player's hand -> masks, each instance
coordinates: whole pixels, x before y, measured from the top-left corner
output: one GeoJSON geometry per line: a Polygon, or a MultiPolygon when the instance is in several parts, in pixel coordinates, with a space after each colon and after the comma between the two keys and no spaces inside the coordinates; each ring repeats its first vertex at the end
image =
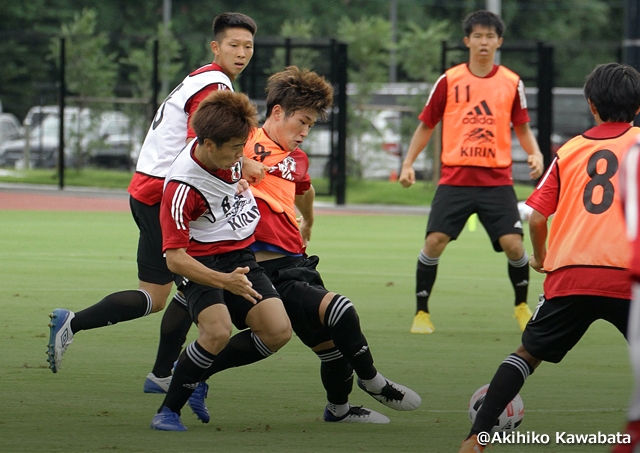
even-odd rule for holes
{"type": "Polygon", "coordinates": [[[259,162],[255,161],[251,159],[245,158],[243,160],[243,164],[242,177],[250,184],[255,185],[260,183],[264,178],[266,174],[270,167],[259,162]]]}
{"type": "Polygon", "coordinates": [[[410,166],[406,167],[403,165],[399,179],[399,181],[403,188],[407,188],[411,186],[415,183],[415,173],[414,169],[410,166]]]}
{"type": "Polygon", "coordinates": [[[527,162],[531,171],[530,172],[530,178],[535,180],[539,178],[542,174],[544,166],[542,154],[537,153],[530,155],[528,155],[527,162]]]}
{"type": "Polygon", "coordinates": [[[247,190],[250,187],[248,182],[244,179],[240,179],[238,182],[237,190],[236,191],[236,195],[238,195],[243,192],[247,190]]]}
{"type": "Polygon", "coordinates": [[[232,272],[228,274],[223,289],[227,290],[243,297],[254,304],[258,301],[262,299],[262,296],[252,288],[252,284],[245,275],[249,272],[249,267],[238,267],[232,272]]]}
{"type": "Polygon", "coordinates": [[[546,272],[543,267],[543,263],[538,261],[534,254],[532,254],[529,259],[529,263],[530,267],[534,269],[537,272],[545,274],[546,272]]]}

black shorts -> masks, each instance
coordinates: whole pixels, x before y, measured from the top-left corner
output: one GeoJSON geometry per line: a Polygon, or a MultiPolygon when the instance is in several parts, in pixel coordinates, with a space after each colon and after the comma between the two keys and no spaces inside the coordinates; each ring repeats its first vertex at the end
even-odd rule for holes
{"type": "MultiPolygon", "coordinates": [[[[230,313],[233,324],[240,330],[247,329],[246,318],[248,312],[256,305],[243,297],[221,289],[189,281],[184,288],[184,292],[189,312],[193,320],[197,323],[199,313],[207,307],[217,304],[225,304],[230,313]]],[[[262,300],[280,297],[273,285],[266,275],[263,269],[256,263],[254,253],[248,249],[242,249],[218,255],[202,257],[194,257],[200,262],[209,268],[221,272],[230,273],[238,267],[249,267],[249,272],[246,276],[252,284],[254,289],[262,296],[262,300]]]]}
{"type": "Polygon", "coordinates": [[[630,300],[599,296],[576,295],[546,299],[542,297],[522,335],[522,343],[525,349],[533,356],[541,360],[558,364],[563,358],[579,341],[592,323],[599,319],[603,319],[613,324],[626,338],[630,304],[630,300]]]}
{"type": "Polygon", "coordinates": [[[316,256],[308,257],[287,257],[264,261],[258,263],[263,267],[279,293],[291,322],[294,332],[306,346],[312,348],[331,339],[328,328],[321,323],[319,316],[319,307],[324,297],[329,291],[325,289],[324,284],[316,268],[320,259],[316,256]]]}
{"type": "Polygon", "coordinates": [[[164,285],[176,281],[176,276],[168,269],[165,258],[162,251],[162,235],[159,216],[160,210],[160,202],[151,206],[130,197],[130,208],[134,219],[139,229],[139,235],[137,255],[138,275],[138,279],[145,282],[161,285],[164,285]]]}
{"type": "Polygon", "coordinates": [[[499,252],[503,250],[499,243],[499,238],[508,234],[518,234],[523,235],[523,229],[517,205],[517,199],[512,186],[476,187],[464,187],[445,185],[438,185],[431,207],[426,233],[437,232],[443,233],[455,240],[459,235],[471,215],[476,213],[489,236],[495,251],[499,252]]]}

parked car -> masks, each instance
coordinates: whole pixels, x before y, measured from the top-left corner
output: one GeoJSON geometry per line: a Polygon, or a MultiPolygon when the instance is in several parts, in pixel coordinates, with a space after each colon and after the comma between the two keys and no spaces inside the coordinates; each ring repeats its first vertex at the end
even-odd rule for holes
{"type": "MultiPolygon", "coordinates": [[[[121,112],[111,111],[96,113],[87,108],[65,107],[65,162],[68,167],[85,163],[108,167],[132,168],[132,151],[139,146],[138,134],[131,133],[129,118],[121,112]]],[[[58,161],[59,133],[59,111],[57,106],[39,106],[31,109],[25,119],[25,130],[29,132],[22,138],[5,142],[0,145],[0,166],[9,167],[24,166],[27,154],[32,168],[54,168],[58,161]]]]}
{"type": "Polygon", "coordinates": [[[23,130],[22,126],[16,116],[10,113],[0,113],[0,145],[7,141],[14,140],[20,138],[23,134],[23,130]]]}
{"type": "MultiPolygon", "coordinates": [[[[530,179],[530,170],[527,161],[528,155],[521,146],[513,129],[511,133],[512,151],[512,174],[514,182],[534,184],[536,182],[530,179]]],[[[551,138],[551,147],[552,157],[555,156],[555,152],[568,140],[557,133],[552,133],[551,138]]],[[[533,133],[537,137],[537,128],[532,128],[533,133]]]]}
{"type": "MultiPolygon", "coordinates": [[[[368,128],[359,139],[354,140],[353,157],[358,163],[363,178],[372,179],[389,179],[399,175],[408,144],[403,142],[401,132],[401,112],[392,110],[382,110],[375,113],[372,117],[368,128]]],[[[423,178],[432,170],[432,163],[423,151],[417,158],[413,165],[417,178],[423,178]]]]}

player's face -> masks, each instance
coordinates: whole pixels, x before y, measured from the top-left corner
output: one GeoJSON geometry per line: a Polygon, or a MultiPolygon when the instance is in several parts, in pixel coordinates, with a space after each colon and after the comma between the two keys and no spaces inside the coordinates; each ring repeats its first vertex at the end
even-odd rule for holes
{"type": "Polygon", "coordinates": [[[291,152],[303,143],[312,127],[314,126],[317,119],[317,112],[313,110],[301,110],[294,112],[292,116],[287,116],[282,108],[277,104],[270,115],[276,120],[274,130],[270,131],[275,135],[272,137],[286,152],[291,152]]]}
{"type": "Polygon", "coordinates": [[[235,138],[224,143],[220,146],[216,146],[211,140],[205,140],[205,145],[207,152],[209,162],[202,162],[207,166],[211,165],[215,169],[228,170],[235,166],[236,163],[242,159],[244,146],[247,138],[235,138]]]}
{"type": "Polygon", "coordinates": [[[495,28],[478,25],[474,26],[470,35],[464,38],[464,42],[470,51],[470,58],[482,62],[493,62],[497,50],[501,45],[503,40],[500,36],[499,38],[495,28]]]}
{"type": "Polygon", "coordinates": [[[213,61],[221,66],[224,73],[233,81],[247,66],[253,55],[254,47],[252,34],[247,30],[243,28],[229,28],[224,32],[221,40],[211,42],[211,49],[215,56],[213,61]]]}

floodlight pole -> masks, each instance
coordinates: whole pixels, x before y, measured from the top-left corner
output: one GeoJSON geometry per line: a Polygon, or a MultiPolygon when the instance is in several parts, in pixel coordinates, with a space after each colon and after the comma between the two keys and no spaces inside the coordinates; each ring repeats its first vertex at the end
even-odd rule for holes
{"type": "MultiPolygon", "coordinates": [[[[625,31],[623,43],[623,62],[628,65],[640,71],[640,0],[625,0],[625,31]]],[[[637,116],[634,122],[635,125],[640,125],[640,118],[637,116]]]]}
{"type": "MultiPolygon", "coordinates": [[[[486,10],[487,10],[499,16],[501,16],[501,0],[486,0],[486,10]]],[[[495,56],[494,60],[496,64],[500,64],[500,56],[501,58],[500,50],[498,49],[495,54],[495,56]]]]}
{"type": "Polygon", "coordinates": [[[60,191],[64,188],[65,157],[64,154],[64,115],[66,90],[65,75],[65,39],[63,36],[60,40],[60,52],[59,59],[60,57],[59,90],[59,135],[58,158],[58,182],[60,191]]]}
{"type": "Polygon", "coordinates": [[[397,83],[397,56],[396,52],[397,38],[397,13],[398,5],[397,0],[391,0],[390,5],[390,19],[392,30],[392,34],[391,38],[392,42],[392,47],[390,51],[389,68],[389,83],[397,83]]]}

